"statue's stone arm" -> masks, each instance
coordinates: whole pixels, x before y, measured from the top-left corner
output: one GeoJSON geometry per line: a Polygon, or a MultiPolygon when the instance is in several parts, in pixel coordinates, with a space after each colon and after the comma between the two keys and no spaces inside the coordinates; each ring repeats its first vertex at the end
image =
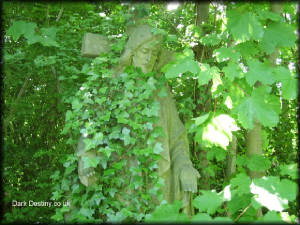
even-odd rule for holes
{"type": "Polygon", "coordinates": [[[197,192],[197,180],[200,176],[199,172],[194,168],[190,159],[189,154],[189,147],[186,130],[178,115],[175,104],[171,96],[168,102],[168,111],[169,117],[168,121],[169,139],[170,154],[171,160],[173,167],[174,172],[179,176],[181,187],[184,191],[197,192]]]}

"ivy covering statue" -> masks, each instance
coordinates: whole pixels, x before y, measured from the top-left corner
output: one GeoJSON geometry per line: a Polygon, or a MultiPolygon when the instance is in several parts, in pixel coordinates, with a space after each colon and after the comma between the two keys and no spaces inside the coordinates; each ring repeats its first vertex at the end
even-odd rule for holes
{"type": "MultiPolygon", "coordinates": [[[[154,125],[162,128],[164,135],[156,140],[161,143],[162,149],[158,163],[158,176],[164,180],[162,187],[163,199],[172,204],[176,200],[182,201],[182,210],[188,215],[193,215],[192,196],[197,190],[197,179],[201,176],[193,166],[189,156],[189,147],[186,130],[178,115],[169,87],[166,83],[163,87],[166,94],[162,97],[158,95],[162,88],[154,91],[153,97],[159,104],[158,123],[154,125]]],[[[141,24],[134,27],[129,30],[129,38],[122,55],[120,56],[119,64],[114,70],[112,79],[122,75],[126,68],[131,65],[145,74],[151,73],[156,77],[163,76],[160,72],[161,68],[172,59],[172,55],[166,50],[162,48],[163,35],[158,34],[154,34],[152,26],[141,24]]],[[[95,151],[85,151],[84,137],[81,137],[78,145],[76,151],[79,158],[78,163],[78,172],[81,183],[86,186],[90,186],[95,183],[101,180],[98,172],[93,168],[84,168],[83,158],[87,156],[90,157],[101,157],[101,155],[95,151]]],[[[137,160],[132,156],[128,161],[126,170],[129,171],[129,167],[134,165],[138,166],[137,160]]],[[[118,193],[118,197],[122,202],[122,194],[118,193]]],[[[131,193],[129,189],[124,187],[124,191],[131,193]]]]}

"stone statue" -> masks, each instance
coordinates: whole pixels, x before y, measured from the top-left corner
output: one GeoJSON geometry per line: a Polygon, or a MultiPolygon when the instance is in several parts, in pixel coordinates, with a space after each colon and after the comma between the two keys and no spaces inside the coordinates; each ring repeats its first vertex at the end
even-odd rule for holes
{"type": "MultiPolygon", "coordinates": [[[[163,150],[161,153],[161,159],[158,163],[158,173],[160,177],[164,179],[164,185],[162,188],[164,199],[171,204],[175,200],[181,200],[183,204],[183,211],[189,215],[193,215],[192,198],[192,193],[197,192],[197,180],[200,176],[198,172],[193,166],[189,156],[189,148],[186,130],[178,115],[169,87],[166,83],[167,97],[159,97],[156,93],[154,97],[160,103],[159,122],[157,125],[162,127],[166,136],[157,141],[162,142],[163,150]]],[[[120,59],[119,65],[115,70],[115,76],[120,75],[127,65],[132,65],[141,69],[143,73],[157,71],[156,77],[160,75],[160,68],[171,60],[169,52],[162,48],[162,36],[153,34],[151,26],[145,25],[138,25],[129,30],[129,38],[124,51],[120,59]]],[[[97,174],[92,170],[83,170],[81,157],[85,156],[85,154],[94,155],[98,154],[90,151],[84,154],[84,145],[81,137],[81,139],[77,148],[77,153],[79,157],[79,176],[82,183],[87,186],[97,182],[97,174]]]]}

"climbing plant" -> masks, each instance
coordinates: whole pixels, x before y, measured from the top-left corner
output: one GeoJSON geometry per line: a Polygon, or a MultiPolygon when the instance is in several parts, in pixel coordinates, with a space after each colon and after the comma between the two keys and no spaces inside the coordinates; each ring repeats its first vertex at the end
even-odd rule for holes
{"type": "Polygon", "coordinates": [[[299,221],[298,187],[296,183],[299,171],[297,150],[299,129],[298,68],[299,63],[297,22],[299,11],[297,3],[284,1],[276,8],[272,2],[256,3],[216,2],[206,3],[182,2],[172,9],[170,3],[129,3],[119,2],[83,3],[3,2],[3,43],[3,121],[3,196],[4,222],[63,222],[66,214],[75,221],[88,222],[152,222],[163,221],[186,222],[250,222],[299,221]],[[188,133],[191,160],[201,175],[197,193],[193,195],[194,216],[190,218],[180,210],[181,202],[167,203],[161,199],[160,186],[164,183],[159,178],[156,171],[161,146],[157,138],[163,134],[155,124],[159,107],[152,94],[165,95],[164,91],[160,91],[164,82],[169,85],[179,113],[188,133]],[[135,18],[143,18],[165,37],[164,47],[176,54],[162,69],[160,78],[151,73],[145,74],[133,67],[128,67],[120,77],[113,77],[113,72],[127,40],[126,28],[133,25],[135,18]],[[111,52],[92,59],[81,56],[82,37],[87,32],[102,34],[112,41],[111,52]],[[101,174],[101,181],[87,188],[79,180],[76,148],[81,135],[88,150],[96,149],[96,157],[84,157],[84,168],[91,168],[101,174]],[[72,206],[48,207],[14,206],[13,201],[27,202],[31,201],[70,202],[72,206]],[[256,134],[259,152],[252,154],[249,149],[254,142],[248,137],[251,132],[256,134]],[[126,173],[124,169],[134,158],[139,163],[126,173]],[[126,187],[125,195],[120,196],[118,191],[126,187]],[[227,175],[229,164],[235,169],[227,175]]]}

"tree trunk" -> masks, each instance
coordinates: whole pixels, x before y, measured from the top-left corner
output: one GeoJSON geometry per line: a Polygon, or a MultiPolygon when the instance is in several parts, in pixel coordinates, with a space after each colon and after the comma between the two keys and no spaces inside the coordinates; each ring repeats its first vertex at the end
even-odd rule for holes
{"type": "MultiPolygon", "coordinates": [[[[203,23],[207,23],[209,19],[209,2],[196,2],[195,5],[195,10],[196,14],[195,21],[196,26],[200,27],[201,30],[202,24],[203,23]]],[[[197,151],[198,157],[200,161],[201,166],[202,170],[207,167],[209,163],[207,159],[207,153],[206,149],[201,149],[203,148],[200,144],[200,146],[195,147],[197,148],[198,147],[198,152],[195,148],[193,151],[197,151]]],[[[207,104],[199,105],[199,104],[195,98],[195,104],[198,105],[196,108],[196,111],[194,111],[194,116],[198,116],[199,114],[198,108],[199,109],[200,107],[203,112],[209,112],[210,110],[211,98],[210,93],[208,93],[208,98],[206,101],[207,104]]],[[[199,184],[199,185],[201,189],[206,189],[206,190],[210,189],[209,181],[210,177],[209,174],[205,173],[202,172],[201,177],[199,184]]],[[[198,45],[193,49],[195,53],[196,60],[200,62],[203,60],[204,50],[204,46],[202,46],[199,42],[198,45]]],[[[210,83],[203,87],[203,88],[209,92],[211,88],[207,88],[207,86],[212,85],[210,83]]],[[[195,89],[199,94],[199,89],[197,85],[197,83],[195,83],[196,86],[195,89]]]]}
{"type": "Polygon", "coordinates": [[[232,138],[232,140],[230,144],[227,156],[226,163],[226,175],[225,173],[226,180],[229,180],[232,175],[236,172],[236,163],[237,145],[237,139],[235,135],[233,135],[232,138]]]}
{"type": "MultiPolygon", "coordinates": [[[[261,125],[257,119],[255,119],[254,126],[253,130],[248,130],[246,136],[246,154],[247,156],[251,156],[256,154],[259,155],[263,155],[262,142],[261,129],[261,125]]],[[[251,178],[259,178],[265,175],[265,171],[253,171],[249,170],[249,174],[251,178]]],[[[280,13],[282,8],[281,4],[279,3],[272,3],[271,6],[271,11],[276,13],[280,13]]],[[[274,65],[276,64],[276,58],[278,53],[278,49],[276,49],[269,57],[270,62],[274,65]]],[[[257,211],[257,216],[261,217],[262,213],[261,209],[257,211]]],[[[255,85],[256,88],[262,85],[260,82],[257,82],[255,85]]]]}

